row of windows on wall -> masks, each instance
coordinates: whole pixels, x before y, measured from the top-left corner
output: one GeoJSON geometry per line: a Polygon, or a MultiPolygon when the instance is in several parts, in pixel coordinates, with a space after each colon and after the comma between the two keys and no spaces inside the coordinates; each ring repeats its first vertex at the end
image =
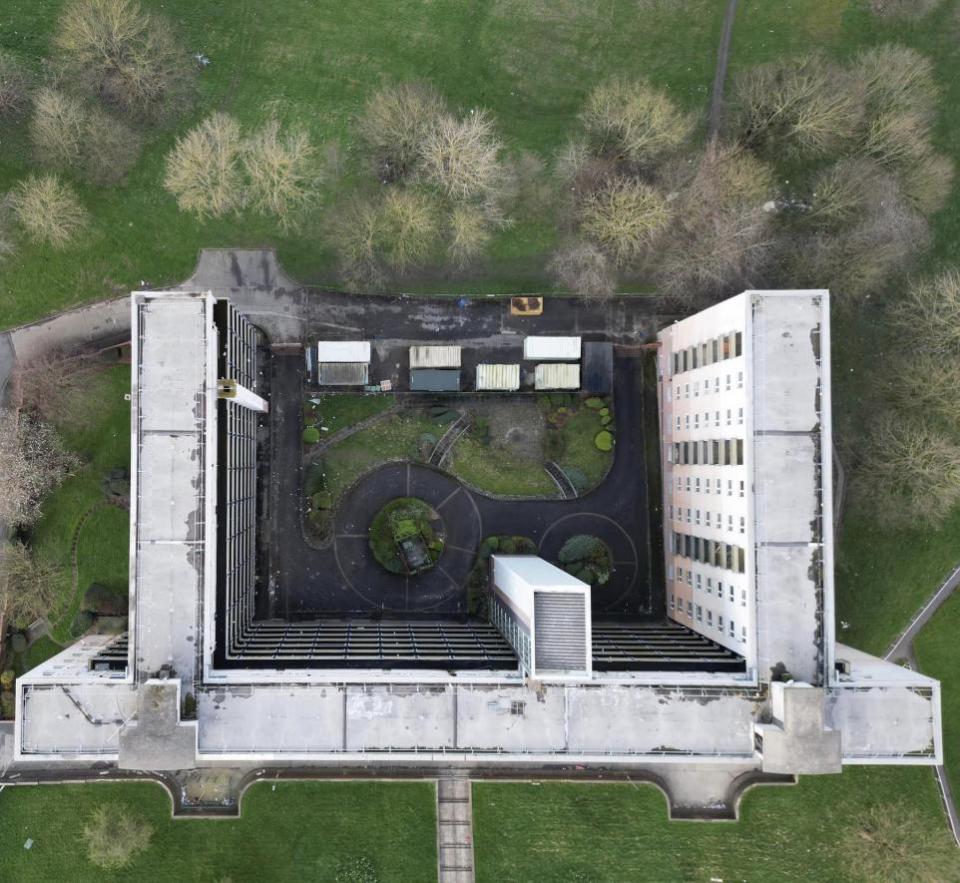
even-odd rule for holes
{"type": "MultiPolygon", "coordinates": [[[[700,493],[702,486],[704,494],[711,494],[722,495],[724,483],[720,478],[715,479],[712,484],[710,478],[704,478],[701,485],[701,476],[675,476],[675,487],[677,492],[685,491],[689,493],[700,493]]],[[[734,479],[726,479],[726,495],[731,498],[734,494],[734,479]]],[[[738,496],[743,499],[745,493],[745,481],[740,479],[737,483],[739,487],[738,496]]]]}
{"type": "Polygon", "coordinates": [[[673,353],[673,374],[681,373],[731,358],[739,357],[742,353],[742,332],[738,331],[722,335],[702,343],[691,346],[673,353]]]}
{"type": "MultiPolygon", "coordinates": [[[[712,576],[706,577],[690,569],[677,566],[675,578],[671,564],[668,569],[668,578],[670,582],[682,587],[684,583],[696,592],[704,592],[710,596],[716,595],[719,600],[724,600],[726,591],[726,599],[731,603],[736,603],[736,587],[731,583],[726,583],[722,580],[716,580],[716,585],[712,576]]],[[[747,607],[747,588],[740,588],[740,607],[747,607]]]]}
{"type": "MultiPolygon", "coordinates": [[[[692,524],[724,529],[724,524],[722,513],[718,511],[714,513],[709,510],[701,511],[702,509],[678,506],[675,511],[673,503],[669,506],[670,520],[692,524]]],[[[735,528],[735,518],[733,514],[727,513],[726,530],[733,532],[735,528]]],[[[742,514],[739,518],[739,532],[744,535],[746,520],[742,514]]]]}
{"type": "MultiPolygon", "coordinates": [[[[700,605],[688,600],[685,606],[682,600],[676,603],[672,592],[669,601],[670,610],[700,624],[704,624],[704,608],[700,605]]],[[[707,608],[705,625],[709,628],[715,628],[720,634],[724,634],[724,616],[718,613],[714,622],[714,611],[707,608]]],[[[737,638],[735,619],[730,618],[728,622],[728,637],[737,638]]],[[[741,643],[746,643],[747,635],[746,625],[741,625],[739,639],[741,643]]]]}
{"type": "Polygon", "coordinates": [[[744,440],[740,438],[733,439],[706,440],[675,442],[667,447],[667,456],[668,462],[684,465],[744,465],[744,440]]]}
{"type": "MultiPolygon", "coordinates": [[[[671,388],[669,384],[665,387],[668,401],[696,398],[702,395],[719,394],[721,390],[721,374],[717,373],[712,379],[708,377],[703,379],[702,383],[698,380],[691,383],[677,384],[671,388]]],[[[724,392],[730,392],[733,388],[733,373],[725,373],[724,392]]],[[[742,370],[736,373],[736,389],[742,389],[744,384],[744,375],[742,370]]]]}
{"type": "MultiPolygon", "coordinates": [[[[700,412],[675,416],[675,431],[705,428],[709,428],[711,424],[711,412],[703,411],[702,417],[700,412]]],[[[721,427],[721,410],[713,411],[713,426],[717,428],[721,427]]],[[[725,426],[734,426],[733,409],[726,409],[726,417],[725,426]]],[[[739,406],[736,421],[736,425],[744,425],[744,408],[739,406]]]]}
{"type": "Polygon", "coordinates": [[[743,548],[730,544],[681,533],[673,532],[673,553],[706,564],[740,573],[745,573],[745,552],[743,548]]]}

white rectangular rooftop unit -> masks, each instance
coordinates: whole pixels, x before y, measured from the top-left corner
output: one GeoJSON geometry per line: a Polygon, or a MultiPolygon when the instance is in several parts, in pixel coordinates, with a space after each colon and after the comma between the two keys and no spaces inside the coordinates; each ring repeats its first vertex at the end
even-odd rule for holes
{"type": "Polygon", "coordinates": [[[573,361],[581,359],[581,337],[545,336],[529,336],[524,339],[524,359],[541,361],[546,360],[573,361]]]}
{"type": "Polygon", "coordinates": [[[491,619],[514,649],[530,677],[568,676],[589,677],[592,672],[592,634],[590,586],[537,556],[493,555],[492,560],[493,608],[491,619]]]}
{"type": "Polygon", "coordinates": [[[371,359],[371,346],[369,341],[317,341],[317,360],[319,364],[328,363],[369,363],[371,359]]]}
{"type": "Polygon", "coordinates": [[[572,363],[546,363],[537,365],[535,369],[535,390],[580,390],[580,365],[572,363]]]}
{"type": "Polygon", "coordinates": [[[461,367],[461,346],[456,346],[415,345],[410,347],[409,353],[410,369],[433,368],[441,369],[461,367]]]}
{"type": "Polygon", "coordinates": [[[476,371],[476,381],[475,385],[477,390],[498,391],[517,391],[520,387],[520,364],[478,364],[476,371]]]}

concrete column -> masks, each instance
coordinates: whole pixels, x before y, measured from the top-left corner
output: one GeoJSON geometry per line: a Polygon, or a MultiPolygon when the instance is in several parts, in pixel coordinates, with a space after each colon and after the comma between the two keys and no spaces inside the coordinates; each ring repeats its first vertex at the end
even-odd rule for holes
{"type": "Polygon", "coordinates": [[[269,403],[264,399],[232,379],[220,379],[218,386],[218,398],[231,399],[237,404],[247,409],[265,413],[269,412],[269,403]]]}

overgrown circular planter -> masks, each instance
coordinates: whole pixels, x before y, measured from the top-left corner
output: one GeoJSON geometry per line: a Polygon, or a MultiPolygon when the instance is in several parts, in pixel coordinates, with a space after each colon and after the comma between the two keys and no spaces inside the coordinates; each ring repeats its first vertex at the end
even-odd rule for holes
{"type": "Polygon", "coordinates": [[[444,547],[445,531],[442,517],[424,501],[414,498],[397,498],[387,503],[375,516],[369,528],[369,541],[371,550],[378,563],[390,572],[402,575],[413,576],[431,569],[441,556],[444,547]]]}
{"type": "Polygon", "coordinates": [[[614,571],[613,555],[609,546],[597,536],[583,534],[579,534],[571,537],[564,543],[558,554],[561,566],[573,576],[593,586],[605,585],[614,571]]]}

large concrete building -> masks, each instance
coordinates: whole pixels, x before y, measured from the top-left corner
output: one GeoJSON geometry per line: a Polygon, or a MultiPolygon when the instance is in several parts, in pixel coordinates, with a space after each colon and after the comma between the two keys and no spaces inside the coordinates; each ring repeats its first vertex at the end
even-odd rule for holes
{"type": "Polygon", "coordinates": [[[22,765],[106,762],[124,768],[155,770],[217,765],[302,763],[565,764],[794,773],[838,771],[843,764],[936,764],[942,757],[938,682],[836,643],[834,632],[829,299],[826,291],[747,292],[662,330],[657,354],[663,478],[662,507],[665,584],[660,615],[636,624],[594,622],[590,588],[535,557],[493,555],[489,622],[354,623],[324,618],[295,623],[262,619],[256,607],[258,497],[258,452],[269,396],[258,365],[259,333],[228,303],[202,291],[133,294],[133,328],[130,631],[119,638],[86,638],[18,680],[14,762],[22,765]],[[384,663],[387,639],[431,650],[384,663]]]}

